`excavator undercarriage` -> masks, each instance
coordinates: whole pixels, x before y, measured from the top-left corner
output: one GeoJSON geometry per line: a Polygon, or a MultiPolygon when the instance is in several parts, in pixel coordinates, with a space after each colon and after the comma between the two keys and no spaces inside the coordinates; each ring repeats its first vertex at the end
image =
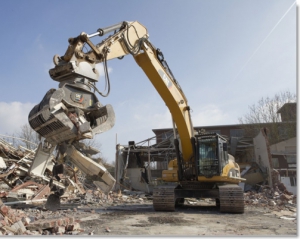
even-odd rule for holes
{"type": "MultiPolygon", "coordinates": [[[[207,187],[207,185],[202,183],[192,184],[195,186],[199,185],[199,189],[184,188],[180,185],[161,185],[154,188],[153,193],[153,206],[156,211],[175,211],[175,208],[183,204],[185,198],[216,198],[216,206],[220,208],[220,212],[227,213],[244,213],[244,193],[241,187],[237,185],[233,184],[228,184],[220,185],[216,188],[212,189],[205,189],[201,188],[202,186],[207,187]]],[[[190,182],[185,182],[188,184],[190,182]]]]}

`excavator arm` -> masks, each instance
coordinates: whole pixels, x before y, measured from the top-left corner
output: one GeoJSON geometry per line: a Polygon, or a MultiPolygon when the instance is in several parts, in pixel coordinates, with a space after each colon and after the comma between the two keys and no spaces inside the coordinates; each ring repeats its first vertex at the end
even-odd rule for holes
{"type": "Polygon", "coordinates": [[[135,22],[124,22],[105,28],[100,29],[95,33],[89,35],[83,32],[78,37],[69,39],[69,46],[63,57],[54,56],[54,61],[57,66],[49,71],[50,75],[54,80],[59,81],[67,79],[70,75],[81,76],[86,78],[93,82],[97,81],[99,76],[95,66],[98,63],[105,62],[115,58],[120,58],[131,53],[137,63],[143,70],[169,109],[180,136],[181,145],[181,149],[183,160],[187,160],[191,158],[193,154],[191,139],[193,135],[193,128],[190,115],[190,108],[183,92],[178,83],[173,76],[160,50],[155,48],[150,42],[148,38],[149,36],[146,28],[136,20],[135,22]],[[93,44],[90,38],[97,36],[102,36],[113,31],[115,32],[97,45],[93,44]],[[91,50],[85,53],[83,51],[85,43],[89,46],[91,50]],[[66,71],[66,65],[71,67],[66,71]]]}

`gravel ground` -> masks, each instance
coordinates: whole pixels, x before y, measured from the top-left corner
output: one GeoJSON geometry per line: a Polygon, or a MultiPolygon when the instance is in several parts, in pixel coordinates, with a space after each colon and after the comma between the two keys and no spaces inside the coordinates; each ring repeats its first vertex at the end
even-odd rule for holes
{"type": "Polygon", "coordinates": [[[80,227],[85,230],[78,235],[120,236],[297,236],[297,224],[296,213],[289,210],[283,210],[275,211],[265,207],[253,206],[246,206],[244,214],[234,214],[220,213],[212,201],[201,201],[193,205],[185,205],[174,212],[154,212],[151,201],[143,204],[136,204],[112,206],[105,209],[91,209],[93,213],[86,214],[87,209],[79,209],[76,213],[76,217],[81,220],[80,227]]]}
{"type": "MultiPolygon", "coordinates": [[[[35,205],[17,204],[8,211],[8,218],[15,221],[21,220],[28,229],[21,234],[14,235],[59,235],[64,236],[70,235],[89,236],[180,236],[277,236],[297,236],[297,202],[295,197],[290,197],[278,199],[273,197],[267,200],[262,194],[245,193],[245,212],[241,214],[220,213],[218,208],[216,207],[214,199],[186,199],[184,205],[178,208],[173,212],[158,212],[154,211],[152,203],[152,197],[144,194],[121,195],[113,194],[106,196],[96,197],[94,192],[86,195],[85,199],[74,202],[62,202],[61,209],[54,211],[46,210],[43,204],[35,205]],[[45,222],[57,222],[65,218],[71,218],[71,221],[64,225],[46,226],[45,222]],[[67,229],[68,226],[72,226],[71,230],[67,229]]],[[[2,235],[13,235],[11,232],[2,235]]],[[[5,218],[0,222],[5,224],[5,218]]],[[[8,222],[9,226],[13,224],[8,222]]]]}

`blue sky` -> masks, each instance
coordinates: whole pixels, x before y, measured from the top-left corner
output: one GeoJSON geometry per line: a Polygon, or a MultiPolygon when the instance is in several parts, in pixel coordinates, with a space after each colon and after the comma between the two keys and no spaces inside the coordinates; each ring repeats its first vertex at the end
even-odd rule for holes
{"type": "MultiPolygon", "coordinates": [[[[148,29],[151,41],[156,47],[161,49],[172,71],[182,88],[192,109],[192,118],[194,126],[237,124],[239,118],[248,112],[248,106],[254,104],[262,97],[271,97],[277,93],[288,90],[296,94],[296,5],[294,5],[276,27],[278,22],[295,1],[291,0],[172,0],[154,0],[150,1],[130,0],[126,1],[116,0],[106,1],[98,0],[78,1],[80,0],[52,1],[29,0],[25,1],[10,0],[2,2],[0,12],[1,16],[0,27],[2,34],[0,41],[2,46],[0,62],[1,68],[0,134],[11,134],[18,131],[21,125],[27,123],[27,115],[34,105],[40,102],[47,91],[51,88],[58,88],[58,84],[49,77],[48,70],[53,67],[52,59],[55,54],[63,55],[68,45],[67,38],[78,36],[82,31],[93,34],[98,28],[108,26],[124,21],[139,21],[148,29]]],[[[142,70],[130,55],[121,60],[113,60],[108,62],[111,84],[111,94],[106,98],[96,95],[103,104],[111,104],[114,108],[116,116],[116,123],[113,129],[97,136],[96,140],[101,143],[102,156],[112,162],[115,156],[116,134],[118,143],[126,145],[130,140],[140,141],[154,136],[152,129],[172,127],[170,113],[142,70]]],[[[97,85],[100,90],[104,88],[104,78],[102,74],[97,85]]]]}

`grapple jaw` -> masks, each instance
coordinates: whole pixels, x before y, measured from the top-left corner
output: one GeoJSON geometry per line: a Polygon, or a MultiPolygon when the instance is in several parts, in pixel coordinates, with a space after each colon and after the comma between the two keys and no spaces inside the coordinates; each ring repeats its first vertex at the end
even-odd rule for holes
{"type": "Polygon", "coordinates": [[[115,122],[115,115],[112,106],[109,104],[103,106],[97,98],[94,93],[85,88],[83,88],[78,84],[70,84],[66,83],[60,89],[51,89],[47,92],[42,101],[31,110],[28,117],[29,123],[33,130],[46,139],[50,143],[54,145],[67,141],[77,141],[83,139],[92,139],[94,135],[107,131],[113,127],[115,122]]]}

